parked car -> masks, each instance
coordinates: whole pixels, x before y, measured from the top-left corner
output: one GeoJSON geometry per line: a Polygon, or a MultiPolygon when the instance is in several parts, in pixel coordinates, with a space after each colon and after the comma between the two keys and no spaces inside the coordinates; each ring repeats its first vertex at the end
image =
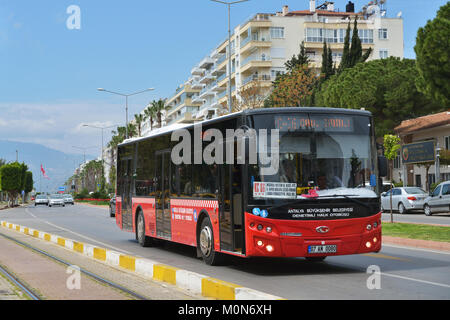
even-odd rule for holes
{"type": "Polygon", "coordinates": [[[60,194],[54,194],[49,197],[49,202],[48,206],[51,207],[55,205],[60,205],[64,207],[65,207],[65,202],[63,196],[60,194]]]}
{"type": "Polygon", "coordinates": [[[49,200],[47,196],[45,195],[37,195],[35,201],[35,206],[40,205],[47,205],[49,204],[49,200]]]}
{"type": "Polygon", "coordinates": [[[450,181],[446,181],[439,184],[433,191],[430,196],[425,199],[424,204],[424,211],[427,216],[430,216],[434,213],[445,212],[450,212],[450,181]]]}
{"type": "Polygon", "coordinates": [[[114,195],[111,199],[109,204],[110,212],[110,217],[115,217],[116,207],[116,196],[114,195]]]}
{"type": "Polygon", "coordinates": [[[390,190],[381,194],[381,207],[383,211],[390,211],[390,195],[392,191],[392,210],[397,211],[401,214],[405,214],[409,211],[418,210],[424,210],[424,201],[427,197],[427,193],[422,189],[418,187],[398,187],[390,190]]]}
{"type": "Polygon", "coordinates": [[[64,194],[63,196],[65,204],[70,204],[74,205],[74,200],[72,196],[73,195],[68,194],[64,194]]]}

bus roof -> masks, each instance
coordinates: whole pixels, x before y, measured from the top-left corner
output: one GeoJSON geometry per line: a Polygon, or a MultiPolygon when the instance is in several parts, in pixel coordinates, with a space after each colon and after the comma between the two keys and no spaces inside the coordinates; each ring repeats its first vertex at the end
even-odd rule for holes
{"type": "Polygon", "coordinates": [[[125,145],[165,134],[176,130],[192,128],[196,125],[201,125],[214,123],[230,118],[255,114],[287,113],[292,112],[302,112],[306,113],[311,112],[317,113],[338,114],[351,114],[355,115],[372,116],[371,112],[364,110],[337,108],[313,107],[284,107],[282,108],[265,108],[249,109],[229,114],[211,119],[201,121],[194,123],[182,124],[178,123],[162,127],[151,131],[150,134],[143,137],[137,137],[124,140],[119,146],[125,145]]]}

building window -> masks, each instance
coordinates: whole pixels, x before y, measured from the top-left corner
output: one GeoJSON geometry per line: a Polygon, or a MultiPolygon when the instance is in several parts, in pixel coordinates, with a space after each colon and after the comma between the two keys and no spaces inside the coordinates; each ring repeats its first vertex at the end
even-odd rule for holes
{"type": "Polygon", "coordinates": [[[379,32],[379,39],[382,40],[387,40],[388,38],[388,32],[386,28],[382,28],[378,30],[379,32]]]}
{"type": "Polygon", "coordinates": [[[284,37],[284,27],[272,27],[270,30],[271,34],[271,38],[274,39],[283,39],[284,37]]]}
{"type": "Polygon", "coordinates": [[[384,59],[388,58],[388,50],[386,49],[380,49],[379,51],[379,55],[380,59],[384,59]]]}
{"type": "Polygon", "coordinates": [[[450,150],[450,136],[446,136],[445,138],[444,136],[445,144],[445,148],[446,150],[450,150]]]}
{"type": "Polygon", "coordinates": [[[358,32],[358,36],[360,37],[361,43],[373,43],[373,30],[365,29],[359,29],[358,32]]]}

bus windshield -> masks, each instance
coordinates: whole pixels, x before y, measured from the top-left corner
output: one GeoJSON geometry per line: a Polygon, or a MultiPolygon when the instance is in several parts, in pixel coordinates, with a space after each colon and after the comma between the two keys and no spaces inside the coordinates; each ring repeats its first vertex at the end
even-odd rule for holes
{"type": "Polygon", "coordinates": [[[250,203],[269,204],[290,199],[302,199],[336,197],[376,198],[377,194],[373,191],[376,184],[375,169],[375,154],[372,138],[371,119],[367,116],[334,114],[314,114],[301,113],[297,114],[265,115],[255,115],[251,117],[250,122],[258,134],[258,129],[267,129],[267,140],[270,148],[270,129],[277,129],[279,133],[279,155],[278,172],[272,175],[262,174],[263,164],[249,165],[250,203]]]}

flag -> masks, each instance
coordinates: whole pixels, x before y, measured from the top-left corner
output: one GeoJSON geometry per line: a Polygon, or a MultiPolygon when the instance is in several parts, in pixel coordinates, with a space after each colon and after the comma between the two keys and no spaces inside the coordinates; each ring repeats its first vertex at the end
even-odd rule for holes
{"type": "Polygon", "coordinates": [[[44,178],[46,179],[50,179],[46,174],[46,173],[41,163],[41,171],[43,175],[44,178]]]}

